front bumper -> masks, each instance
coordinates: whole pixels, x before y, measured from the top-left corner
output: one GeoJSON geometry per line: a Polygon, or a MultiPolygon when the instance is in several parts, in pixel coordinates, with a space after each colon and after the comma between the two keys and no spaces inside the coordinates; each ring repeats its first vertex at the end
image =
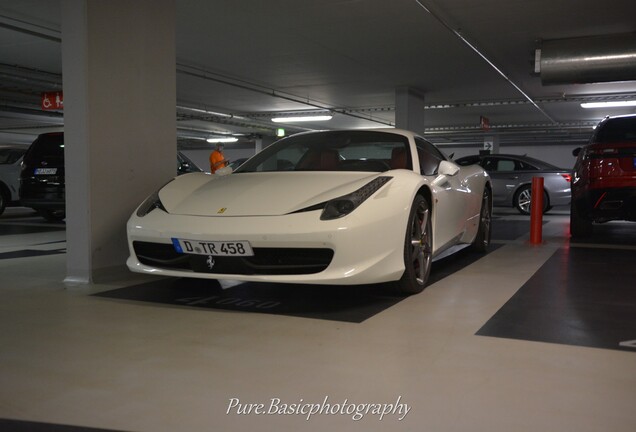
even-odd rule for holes
{"type": "Polygon", "coordinates": [[[127,264],[131,271],[166,276],[290,283],[358,285],[398,280],[404,272],[404,245],[406,216],[399,212],[381,216],[376,213],[365,212],[353,213],[341,219],[326,221],[319,220],[320,210],[279,216],[227,217],[215,217],[175,215],[156,209],[144,217],[132,216],[127,226],[130,255],[127,264]],[[212,268],[204,265],[205,256],[185,256],[181,259],[171,252],[172,238],[191,239],[210,241],[248,241],[257,255],[252,259],[245,260],[241,258],[213,257],[215,264],[212,268]],[[146,259],[148,254],[140,252],[140,242],[144,243],[144,251],[153,250],[153,243],[166,254],[168,264],[146,259]],[[290,273],[280,268],[291,265],[296,268],[290,273]]]}

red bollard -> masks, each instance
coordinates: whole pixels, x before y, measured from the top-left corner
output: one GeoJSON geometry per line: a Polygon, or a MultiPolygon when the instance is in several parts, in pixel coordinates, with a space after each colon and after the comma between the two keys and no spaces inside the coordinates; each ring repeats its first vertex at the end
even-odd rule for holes
{"type": "Polygon", "coordinates": [[[532,177],[531,202],[531,216],[530,221],[531,225],[530,234],[530,244],[542,244],[542,226],[543,204],[543,200],[544,196],[543,189],[544,180],[543,177],[532,177]]]}

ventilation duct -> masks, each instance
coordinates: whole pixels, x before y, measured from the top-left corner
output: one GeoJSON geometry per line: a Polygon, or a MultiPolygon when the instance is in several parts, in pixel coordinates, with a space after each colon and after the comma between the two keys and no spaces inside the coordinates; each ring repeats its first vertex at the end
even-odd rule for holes
{"type": "Polygon", "coordinates": [[[566,84],[607,82],[636,80],[636,34],[617,35],[543,41],[536,55],[536,66],[541,77],[542,84],[566,84]]]}

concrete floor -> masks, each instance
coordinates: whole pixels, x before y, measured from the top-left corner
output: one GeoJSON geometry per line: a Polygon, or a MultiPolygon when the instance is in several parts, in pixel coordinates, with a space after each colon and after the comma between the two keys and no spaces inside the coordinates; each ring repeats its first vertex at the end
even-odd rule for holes
{"type": "MultiPolygon", "coordinates": [[[[0,235],[0,240],[0,309],[0,409],[0,430],[53,430],[46,425],[56,424],[128,431],[385,431],[521,431],[632,432],[636,430],[636,350],[612,350],[475,335],[478,330],[559,250],[569,247],[567,214],[556,212],[545,219],[543,245],[528,245],[527,236],[499,242],[499,249],[427,287],[423,293],[401,300],[360,323],[107,298],[95,295],[148,280],[137,276],[89,286],[65,286],[64,231],[0,235]],[[48,255],[13,257],[9,253],[26,250],[53,251],[48,255]],[[250,404],[262,404],[261,414],[245,413],[250,404]],[[6,420],[46,423],[41,425],[6,420]]],[[[0,223],[55,227],[20,214],[18,209],[8,209],[0,223]]],[[[505,209],[497,214],[503,220],[528,220],[505,209]]]]}

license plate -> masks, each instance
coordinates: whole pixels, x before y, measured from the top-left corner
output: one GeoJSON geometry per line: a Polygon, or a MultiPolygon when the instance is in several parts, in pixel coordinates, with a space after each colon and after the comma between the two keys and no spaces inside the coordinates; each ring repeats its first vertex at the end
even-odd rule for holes
{"type": "Polygon", "coordinates": [[[57,172],[57,168],[37,168],[34,170],[34,174],[37,175],[55,175],[57,172]]]}
{"type": "Polygon", "coordinates": [[[202,255],[221,256],[253,256],[254,254],[250,244],[246,241],[207,241],[172,238],[172,242],[175,249],[178,253],[202,255]]]}

